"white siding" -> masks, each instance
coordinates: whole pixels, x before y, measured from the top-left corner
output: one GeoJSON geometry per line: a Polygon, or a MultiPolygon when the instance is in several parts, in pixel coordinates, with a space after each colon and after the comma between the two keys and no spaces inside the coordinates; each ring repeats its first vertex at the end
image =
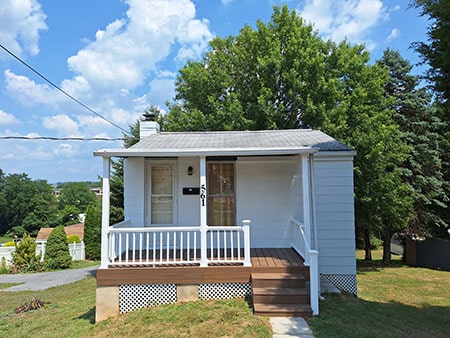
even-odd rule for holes
{"type": "Polygon", "coordinates": [[[314,156],[315,197],[316,205],[315,213],[318,239],[319,261],[319,269],[322,274],[356,274],[355,247],[354,218],[353,173],[353,157],[324,156],[319,153],[314,156]]]}
{"type": "Polygon", "coordinates": [[[144,182],[146,182],[145,177],[145,171],[144,158],[126,158],[124,161],[124,208],[125,218],[130,218],[132,227],[140,227],[144,226],[144,220],[145,186],[144,182]]]}
{"type": "Polygon", "coordinates": [[[178,159],[178,184],[177,188],[178,202],[178,225],[183,226],[200,226],[200,199],[199,195],[182,195],[183,188],[194,187],[200,187],[199,170],[200,172],[199,163],[199,157],[183,157],[178,159]],[[190,176],[186,173],[189,166],[193,166],[193,174],[190,176]]]}
{"type": "Polygon", "coordinates": [[[262,157],[260,158],[239,158],[236,164],[237,206],[237,218],[238,222],[244,219],[252,220],[251,229],[251,247],[291,247],[291,228],[289,220],[292,216],[302,219],[301,208],[302,204],[301,185],[301,169],[299,157],[262,157]]]}

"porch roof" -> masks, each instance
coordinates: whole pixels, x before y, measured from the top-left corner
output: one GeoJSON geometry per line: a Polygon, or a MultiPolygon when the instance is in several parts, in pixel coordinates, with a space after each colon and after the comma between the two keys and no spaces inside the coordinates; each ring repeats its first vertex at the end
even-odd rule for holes
{"type": "Polygon", "coordinates": [[[191,156],[227,156],[276,155],[285,155],[317,152],[318,151],[353,151],[349,147],[320,131],[307,129],[294,129],[290,130],[241,131],[199,132],[166,132],[156,133],[143,138],[135,145],[127,149],[100,149],[93,154],[97,156],[142,157],[191,156]]]}

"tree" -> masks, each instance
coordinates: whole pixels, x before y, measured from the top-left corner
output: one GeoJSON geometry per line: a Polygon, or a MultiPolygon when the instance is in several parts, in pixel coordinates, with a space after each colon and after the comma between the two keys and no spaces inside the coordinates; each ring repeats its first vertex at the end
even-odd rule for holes
{"type": "Polygon", "coordinates": [[[30,237],[29,234],[24,234],[24,235],[21,241],[15,243],[15,250],[12,254],[12,266],[14,272],[22,272],[35,271],[40,269],[40,257],[36,255],[36,244],[33,238],[30,237]]]}
{"type": "Polygon", "coordinates": [[[444,124],[437,114],[436,107],[431,104],[432,98],[425,88],[419,86],[419,78],[410,74],[412,67],[408,61],[401,57],[399,52],[387,49],[378,63],[388,68],[390,76],[385,85],[385,94],[394,99],[392,107],[395,111],[394,120],[399,126],[404,142],[409,145],[409,154],[401,166],[405,169],[402,176],[402,181],[408,185],[411,191],[414,202],[413,209],[413,214],[403,232],[410,238],[414,235],[429,235],[435,233],[436,227],[447,227],[446,220],[442,218],[440,210],[446,207],[445,203],[448,199],[445,188],[442,162],[444,141],[440,133],[444,124]]]}
{"type": "Polygon", "coordinates": [[[0,233],[5,233],[9,231],[14,227],[21,228],[20,235],[27,231],[34,233],[38,230],[40,226],[46,226],[52,222],[53,218],[53,213],[56,212],[55,205],[56,203],[52,191],[52,187],[44,180],[39,180],[33,181],[24,173],[20,174],[0,175],[0,233]],[[22,223],[27,219],[24,224],[22,223]]]}
{"type": "Polygon", "coordinates": [[[75,207],[82,212],[86,212],[85,211],[88,205],[96,200],[95,194],[91,190],[88,184],[84,182],[68,182],[64,187],[59,198],[60,210],[69,205],[70,205],[75,207]]]}
{"type": "MultiPolygon", "coordinates": [[[[423,63],[427,63],[430,67],[425,74],[426,79],[430,81],[436,101],[438,113],[446,124],[440,131],[443,138],[442,146],[443,150],[442,163],[444,181],[447,182],[444,187],[447,196],[450,196],[450,93],[450,2],[446,0],[413,0],[412,5],[421,10],[421,14],[428,17],[431,22],[428,28],[428,38],[426,42],[416,42],[413,46],[417,52],[421,55],[423,63]]],[[[446,208],[439,208],[438,212],[442,220],[450,220],[450,208],[447,199],[446,204],[446,208]]],[[[446,238],[450,238],[450,235],[444,227],[434,229],[439,237],[446,238]]]]}
{"type": "Polygon", "coordinates": [[[69,268],[72,263],[72,259],[70,255],[66,234],[63,225],[60,225],[53,229],[49,236],[47,240],[45,253],[44,260],[47,266],[52,269],[62,269],[69,268]]]}
{"type": "MultiPolygon", "coordinates": [[[[295,11],[290,12],[286,5],[281,8],[275,7],[270,23],[257,22],[255,30],[246,25],[238,35],[225,38],[215,38],[210,44],[211,50],[199,61],[192,61],[182,68],[176,84],[176,101],[169,104],[169,113],[161,119],[165,131],[272,129],[299,128],[310,128],[319,129],[354,148],[357,152],[355,159],[355,190],[356,224],[359,233],[366,234],[366,258],[370,258],[370,233],[382,229],[381,213],[387,214],[390,207],[381,201],[381,191],[388,191],[395,177],[385,180],[386,172],[397,172],[397,167],[404,159],[407,149],[392,118],[391,98],[384,96],[384,85],[388,78],[388,71],[379,65],[369,65],[370,55],[362,44],[353,46],[345,41],[339,44],[322,40],[310,25],[305,24],[295,11]]],[[[397,208],[401,215],[395,219],[395,227],[401,226],[409,211],[397,208]]]]}
{"type": "Polygon", "coordinates": [[[84,236],[85,248],[86,258],[93,260],[99,260],[101,255],[101,211],[99,203],[95,202],[90,204],[86,210],[85,221],[84,236]]]}
{"type": "Polygon", "coordinates": [[[450,100],[450,2],[446,0],[414,0],[413,4],[416,8],[420,9],[423,16],[428,16],[431,21],[428,31],[428,42],[417,42],[413,44],[417,52],[421,55],[423,62],[430,66],[426,74],[427,79],[431,81],[436,94],[439,94],[439,100],[447,106],[446,110],[447,120],[450,119],[450,112],[449,108],[450,100]]]}

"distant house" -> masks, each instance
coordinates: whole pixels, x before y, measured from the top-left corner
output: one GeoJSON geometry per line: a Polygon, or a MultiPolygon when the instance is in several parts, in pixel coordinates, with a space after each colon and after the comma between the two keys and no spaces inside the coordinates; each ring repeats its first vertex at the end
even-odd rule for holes
{"type": "MultiPolygon", "coordinates": [[[[67,236],[74,235],[78,236],[82,243],[69,243],[69,252],[73,260],[85,260],[84,231],[84,223],[77,223],[79,224],[69,225],[64,227],[67,236]]],[[[41,228],[39,231],[35,241],[38,245],[36,249],[36,254],[41,254],[41,260],[45,259],[44,258],[45,252],[45,248],[48,238],[50,234],[55,228],[41,228]]]]}
{"type": "Polygon", "coordinates": [[[140,142],[127,149],[100,149],[93,154],[103,157],[103,185],[101,266],[97,271],[96,321],[144,306],[196,299],[226,298],[236,296],[252,296],[255,313],[276,316],[306,316],[319,313],[320,277],[325,278],[342,291],[356,293],[356,276],[353,181],[353,160],[355,151],[319,130],[293,130],[206,132],[160,132],[157,122],[148,119],[140,123],[140,142]],[[124,158],[124,221],[115,225],[109,225],[110,162],[112,157],[124,158]]]}
{"type": "MultiPolygon", "coordinates": [[[[83,242],[84,236],[84,223],[77,223],[79,224],[69,225],[64,227],[67,236],[71,235],[75,235],[78,236],[83,242]]],[[[53,230],[55,228],[40,228],[40,229],[37,236],[35,242],[40,243],[46,242],[50,234],[53,230]]]]}

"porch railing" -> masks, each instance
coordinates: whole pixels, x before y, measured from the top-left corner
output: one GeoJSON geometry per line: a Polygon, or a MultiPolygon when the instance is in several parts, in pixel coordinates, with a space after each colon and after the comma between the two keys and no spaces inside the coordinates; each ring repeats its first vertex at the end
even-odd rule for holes
{"type": "Polygon", "coordinates": [[[167,265],[194,265],[207,266],[213,264],[232,263],[250,266],[250,221],[243,221],[243,226],[229,226],[223,227],[209,226],[205,227],[195,226],[173,227],[156,227],[134,228],[128,227],[132,224],[127,220],[110,227],[107,238],[108,242],[107,259],[109,264],[120,265],[146,265],[150,266],[167,265]]]}
{"type": "Polygon", "coordinates": [[[291,218],[292,232],[292,246],[304,259],[304,265],[310,267],[310,302],[313,313],[313,315],[317,315],[319,312],[319,285],[320,281],[318,265],[318,259],[319,251],[310,249],[309,241],[305,233],[305,229],[303,224],[298,220],[294,218],[291,218]]]}

